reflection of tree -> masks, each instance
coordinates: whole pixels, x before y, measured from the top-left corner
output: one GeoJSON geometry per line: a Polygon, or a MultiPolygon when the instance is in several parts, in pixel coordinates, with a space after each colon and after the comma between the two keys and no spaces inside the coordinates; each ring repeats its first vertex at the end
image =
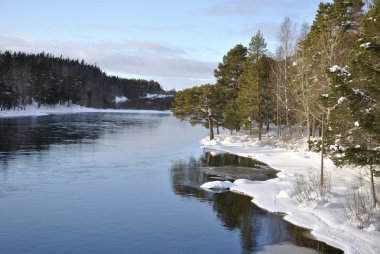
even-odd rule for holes
{"type": "Polygon", "coordinates": [[[213,176],[206,173],[200,169],[203,166],[217,166],[234,165],[242,166],[241,162],[245,165],[252,165],[255,163],[242,160],[234,156],[223,154],[224,155],[213,156],[206,152],[199,160],[192,157],[187,161],[180,161],[173,163],[170,169],[171,173],[173,189],[176,194],[187,197],[195,197],[201,201],[206,201],[212,205],[213,209],[225,228],[232,231],[236,230],[240,231],[242,247],[244,251],[248,253],[258,246],[286,240],[287,236],[285,222],[281,220],[281,216],[269,214],[254,205],[249,197],[229,192],[216,193],[206,192],[198,187],[206,181],[212,180],[213,176]]]}
{"type": "Polygon", "coordinates": [[[142,126],[145,128],[151,128],[152,121],[144,122],[138,119],[131,120],[130,117],[122,117],[118,114],[90,113],[91,114],[77,114],[55,115],[40,117],[26,117],[10,119],[8,118],[0,119],[0,152],[12,152],[22,150],[25,152],[31,151],[48,149],[49,145],[53,144],[80,143],[85,143],[92,142],[100,137],[106,132],[114,132],[119,130],[128,126],[142,126]]]}
{"type": "Polygon", "coordinates": [[[227,153],[224,153],[214,156],[210,154],[212,153],[206,152],[202,158],[202,165],[205,166],[219,167],[226,166],[232,166],[245,167],[256,168],[259,166],[265,165],[265,164],[247,157],[243,157],[227,153]]]}
{"type": "Polygon", "coordinates": [[[172,181],[173,189],[176,194],[183,196],[194,196],[203,201],[208,200],[212,200],[210,193],[205,192],[199,188],[199,183],[206,182],[205,174],[199,171],[198,169],[201,165],[199,160],[192,157],[187,161],[178,161],[173,163],[170,169],[172,181]]]}
{"type": "Polygon", "coordinates": [[[267,212],[259,208],[252,203],[250,197],[245,196],[229,192],[213,193],[202,190],[198,187],[205,182],[213,180],[214,175],[208,175],[201,167],[217,166],[222,167],[226,165],[230,165],[242,167],[245,165],[258,165],[253,161],[245,160],[238,156],[233,156],[226,154],[213,156],[209,153],[205,153],[198,160],[193,157],[186,161],[178,161],[173,163],[170,169],[173,190],[177,194],[184,197],[195,197],[202,202],[207,202],[212,205],[214,211],[224,227],[231,231],[240,231],[240,236],[243,253],[251,253],[263,246],[270,245],[284,241],[290,240],[298,245],[325,251],[328,253],[344,253],[339,250],[332,248],[321,242],[304,237],[307,230],[292,225],[283,220],[281,215],[273,214],[267,212]]]}

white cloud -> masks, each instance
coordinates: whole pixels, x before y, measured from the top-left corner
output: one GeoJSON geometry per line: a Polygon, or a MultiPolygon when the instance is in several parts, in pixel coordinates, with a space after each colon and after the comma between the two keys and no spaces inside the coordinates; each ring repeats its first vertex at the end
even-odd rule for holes
{"type": "MultiPolygon", "coordinates": [[[[226,20],[225,19],[239,20],[239,26],[234,23],[225,30],[228,35],[246,37],[246,41],[241,41],[241,43],[248,43],[251,36],[254,36],[259,29],[262,32],[268,45],[268,50],[274,53],[278,45],[278,35],[281,23],[282,23],[285,17],[290,17],[292,21],[298,24],[297,28],[300,28],[302,23],[306,22],[312,25],[320,0],[307,0],[309,1],[296,0],[224,0],[213,6],[205,10],[203,14],[214,19],[226,20]]],[[[327,0],[322,1],[327,3],[327,0]]]]}
{"type": "Polygon", "coordinates": [[[310,0],[306,1],[300,0],[280,0],[282,1],[274,0],[225,0],[211,7],[205,11],[205,15],[216,16],[249,15],[254,17],[256,15],[261,15],[261,17],[267,17],[272,18],[277,15],[283,16],[290,16],[291,14],[295,14],[301,17],[305,16],[305,10],[312,12],[314,15],[315,8],[317,8],[320,0],[310,0]]]}

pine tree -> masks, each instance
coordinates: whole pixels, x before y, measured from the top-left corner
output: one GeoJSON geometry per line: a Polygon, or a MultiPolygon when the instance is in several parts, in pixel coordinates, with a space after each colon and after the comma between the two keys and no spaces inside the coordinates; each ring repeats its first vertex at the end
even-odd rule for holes
{"type": "Polygon", "coordinates": [[[373,200],[375,207],[377,203],[376,192],[374,186],[374,176],[380,175],[380,78],[380,1],[376,0],[372,7],[362,20],[362,34],[355,51],[351,54],[348,60],[348,67],[344,68],[337,66],[330,68],[331,78],[334,84],[331,88],[330,94],[335,94],[330,99],[330,103],[333,104],[332,108],[331,123],[332,127],[330,131],[334,138],[336,148],[334,154],[334,160],[337,165],[352,164],[359,166],[366,166],[370,170],[373,200]]]}
{"type": "Polygon", "coordinates": [[[229,128],[238,130],[240,127],[239,113],[236,104],[236,100],[238,93],[239,89],[238,84],[238,80],[240,76],[243,71],[243,65],[246,59],[247,55],[247,48],[239,44],[238,44],[227,53],[223,58],[223,62],[219,64],[217,69],[213,72],[217,80],[216,86],[218,90],[219,95],[222,102],[220,105],[222,109],[223,113],[223,126],[229,128]],[[231,124],[232,121],[235,124],[231,124]]]}
{"type": "Polygon", "coordinates": [[[335,142],[329,131],[332,127],[330,124],[331,112],[337,99],[333,97],[336,95],[330,92],[333,86],[332,81],[329,77],[329,73],[328,69],[334,66],[345,66],[347,55],[350,55],[355,48],[355,43],[358,33],[358,22],[362,16],[361,6],[363,6],[360,0],[335,0],[334,3],[321,4],[315,20],[307,37],[302,43],[303,47],[309,49],[305,53],[311,64],[311,72],[309,76],[313,77],[311,84],[311,94],[317,95],[313,100],[313,104],[311,108],[311,113],[319,122],[319,128],[321,137],[319,141],[310,142],[312,148],[315,148],[321,152],[321,185],[323,185],[323,159],[330,146],[335,142]]]}
{"type": "Polygon", "coordinates": [[[262,128],[264,122],[268,122],[271,114],[273,113],[270,109],[270,105],[272,105],[271,96],[272,91],[270,88],[269,75],[270,77],[270,62],[269,58],[265,56],[266,48],[266,44],[262,34],[258,31],[256,35],[252,37],[248,52],[249,56],[244,65],[243,72],[239,78],[238,82],[239,90],[237,100],[238,106],[240,109],[240,114],[241,120],[248,123],[250,134],[252,134],[252,121],[257,122],[259,140],[261,140],[262,128]]]}
{"type": "Polygon", "coordinates": [[[213,133],[214,124],[218,118],[219,99],[216,92],[216,85],[206,84],[198,87],[189,88],[178,92],[175,97],[172,109],[171,109],[175,116],[182,120],[188,119],[192,124],[201,124],[210,130],[210,140],[214,139],[214,131],[213,133]]]}
{"type": "Polygon", "coordinates": [[[247,48],[239,44],[238,44],[227,53],[223,58],[223,62],[219,64],[217,69],[213,72],[217,80],[217,86],[225,92],[225,96],[230,100],[235,100],[237,96],[238,90],[238,86],[237,81],[243,71],[243,65],[246,59],[247,55],[247,48]]]}

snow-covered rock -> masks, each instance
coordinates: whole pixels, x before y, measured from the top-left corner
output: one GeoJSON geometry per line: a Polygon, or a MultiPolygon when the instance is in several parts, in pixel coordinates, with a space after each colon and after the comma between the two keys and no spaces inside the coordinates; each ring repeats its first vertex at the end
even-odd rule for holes
{"type": "Polygon", "coordinates": [[[200,187],[204,189],[230,189],[233,185],[233,183],[229,181],[210,181],[212,182],[208,182],[201,185],[200,187]]]}

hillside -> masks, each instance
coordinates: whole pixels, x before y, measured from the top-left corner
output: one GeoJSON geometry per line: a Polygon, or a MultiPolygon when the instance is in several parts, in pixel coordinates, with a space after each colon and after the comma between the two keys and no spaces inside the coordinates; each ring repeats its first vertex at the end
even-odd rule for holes
{"type": "Polygon", "coordinates": [[[84,60],[80,61],[51,55],[43,52],[38,54],[28,54],[21,52],[15,53],[8,51],[0,54],[0,109],[5,110],[13,108],[23,109],[34,101],[39,105],[69,104],[74,103],[84,106],[96,108],[149,109],[157,109],[161,110],[170,108],[174,92],[165,92],[158,82],[152,80],[134,79],[126,79],[108,75],[95,65],[86,64],[84,60]]]}

